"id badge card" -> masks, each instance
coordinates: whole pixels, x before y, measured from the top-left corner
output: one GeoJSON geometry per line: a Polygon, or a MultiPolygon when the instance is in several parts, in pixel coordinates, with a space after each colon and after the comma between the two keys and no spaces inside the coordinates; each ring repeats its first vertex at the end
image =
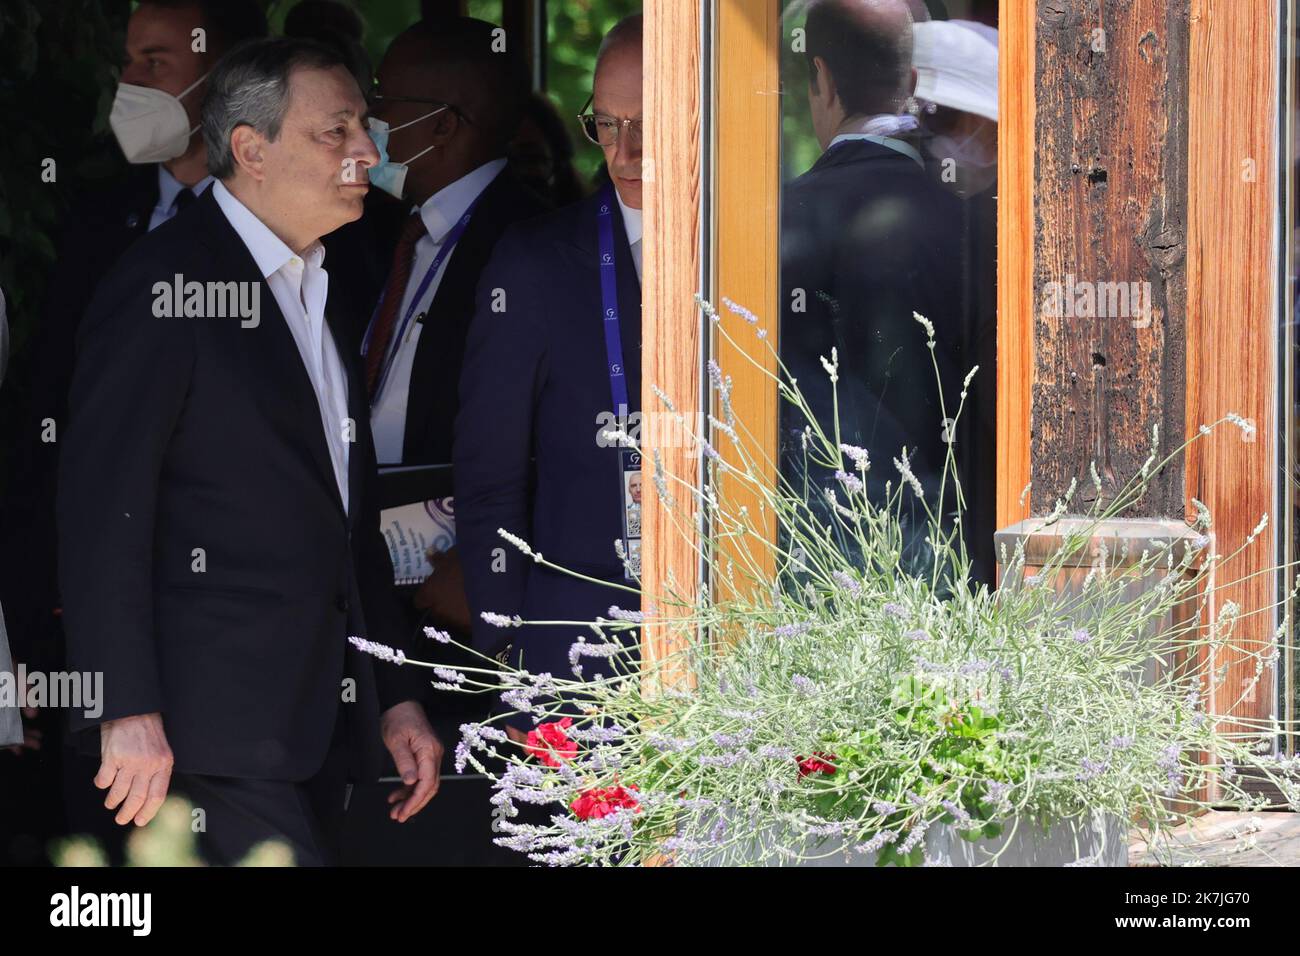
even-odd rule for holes
{"type": "Polygon", "coordinates": [[[635,581],[641,575],[642,453],[634,449],[619,449],[619,478],[622,504],[623,540],[624,552],[627,557],[625,569],[625,580],[635,581]]]}

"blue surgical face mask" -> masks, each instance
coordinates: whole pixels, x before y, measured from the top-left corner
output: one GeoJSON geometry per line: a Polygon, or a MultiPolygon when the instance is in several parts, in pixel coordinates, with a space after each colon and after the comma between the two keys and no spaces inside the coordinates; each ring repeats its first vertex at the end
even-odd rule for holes
{"type": "Polygon", "coordinates": [[[433,149],[432,145],[421,151],[404,162],[399,163],[390,161],[387,150],[388,139],[391,132],[405,128],[447,109],[447,106],[441,106],[422,116],[396,127],[390,127],[386,121],[373,117],[369,118],[369,133],[380,155],[380,162],[368,170],[368,179],[370,183],[399,199],[403,198],[404,184],[409,165],[421,156],[433,149]]]}

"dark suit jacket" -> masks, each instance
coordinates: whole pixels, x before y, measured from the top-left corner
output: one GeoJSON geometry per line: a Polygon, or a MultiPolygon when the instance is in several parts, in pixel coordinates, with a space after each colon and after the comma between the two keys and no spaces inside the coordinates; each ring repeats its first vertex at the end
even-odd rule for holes
{"type": "Polygon", "coordinates": [[[378,772],[377,708],[411,698],[414,674],[360,655],[345,642],[354,633],[387,643],[400,642],[402,628],[391,598],[391,570],[373,506],[373,453],[364,400],[346,324],[331,310],[328,319],[349,372],[349,409],[357,428],[349,459],[350,507],[345,515],[331,467],[316,398],[291,333],[253,259],[209,191],[189,210],[136,242],[100,287],[82,324],[61,462],[58,502],[60,571],[70,666],[104,674],[104,710],[97,722],[73,715],[74,731],[104,720],[161,710],[178,772],[299,781],[312,775],[325,759],[346,676],[355,679],[357,702],[343,705],[361,750],[360,773],[378,772]],[[246,329],[237,318],[155,318],[154,283],[180,273],[186,280],[259,283],[261,322],[246,329]],[[199,547],[207,569],[193,570],[199,547]]]}
{"type": "MultiPolygon", "coordinates": [[[[597,196],[510,228],[498,243],[478,286],[478,303],[466,350],[454,455],[458,534],[477,647],[493,654],[509,640],[528,669],[571,678],[567,652],[581,629],[572,627],[495,628],[478,618],[482,610],[540,620],[592,620],[613,605],[636,607],[636,596],[548,571],[516,551],[496,533],[500,527],[519,535],[553,562],[605,581],[623,583],[623,568],[612,546],[622,533],[618,449],[597,444],[612,404],[606,357],[598,267],[597,196]],[[505,549],[504,572],[493,566],[494,550],[505,549]]],[[[618,209],[614,215],[620,322],[631,414],[640,413],[640,286],[618,209]]]]}
{"type": "MultiPolygon", "coordinates": [[[[124,175],[76,199],[58,244],[58,259],[49,277],[33,345],[30,391],[21,415],[21,431],[11,450],[11,467],[3,519],[3,545],[0,549],[0,588],[19,658],[32,662],[41,660],[41,650],[30,645],[33,635],[47,633],[54,624],[53,611],[58,605],[54,527],[54,492],[60,441],[41,441],[44,420],[52,419],[58,436],[66,422],[67,396],[72,375],[75,333],[95,289],[124,251],[147,231],[150,217],[158,201],[158,167],[151,164],[130,167],[124,175]]],[[[56,657],[45,660],[49,667],[59,667],[56,657]]]]}
{"type": "MultiPolygon", "coordinates": [[[[548,206],[506,168],[483,190],[465,231],[450,255],[416,347],[409,388],[402,464],[448,464],[452,457],[452,434],[459,403],[458,387],[466,339],[475,306],[475,289],[496,243],[509,224],[544,213],[548,206]]],[[[386,283],[395,243],[403,221],[410,213],[410,205],[382,195],[368,200],[366,216],[328,236],[326,267],[331,276],[331,288],[341,286],[366,305],[355,313],[368,321],[386,283]]]]}
{"type": "MultiPolygon", "coordinates": [[[[962,213],[959,200],[928,179],[923,167],[894,149],[867,141],[846,141],[826,151],[809,171],[785,186],[782,214],[782,294],[781,355],[823,428],[831,435],[832,387],[819,359],[838,349],[838,389],[842,441],[869,449],[872,466],[866,481],[872,494],[882,494],[887,478],[897,487],[900,477],[892,462],[905,445],[912,454],[911,465],[933,506],[947,448],[939,388],[923,328],[912,318],[915,310],[935,324],[937,360],[948,417],[953,416],[967,366],[964,360],[962,213]]],[[[803,416],[789,403],[781,403],[783,461],[787,472],[798,467],[803,416]]],[[[814,480],[825,485],[830,476],[818,471],[814,480]]],[[[944,510],[953,499],[950,483],[944,510]]]]}

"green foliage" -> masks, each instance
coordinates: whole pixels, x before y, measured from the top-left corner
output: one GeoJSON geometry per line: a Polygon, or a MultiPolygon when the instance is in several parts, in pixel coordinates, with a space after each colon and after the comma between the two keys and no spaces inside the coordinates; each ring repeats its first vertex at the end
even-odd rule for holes
{"type": "Polygon", "coordinates": [[[120,61],[128,4],[95,0],[7,0],[0,8],[0,114],[6,118],[5,147],[0,153],[0,285],[6,293],[16,352],[22,349],[30,337],[33,313],[39,302],[45,278],[55,259],[55,237],[73,198],[90,181],[103,178],[121,163],[110,141],[103,136],[116,83],[116,65],[120,61]],[[52,159],[54,182],[42,178],[52,159]]]}

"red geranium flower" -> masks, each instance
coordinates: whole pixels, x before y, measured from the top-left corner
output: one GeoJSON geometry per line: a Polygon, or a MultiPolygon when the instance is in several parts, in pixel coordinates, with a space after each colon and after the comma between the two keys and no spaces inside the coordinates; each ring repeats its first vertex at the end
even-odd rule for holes
{"type": "Polygon", "coordinates": [[[571,809],[581,820],[600,819],[620,809],[631,809],[635,812],[640,813],[639,802],[631,791],[637,791],[635,784],[625,789],[621,784],[610,788],[594,788],[584,791],[571,803],[571,809]]]}
{"type": "Polygon", "coordinates": [[[564,731],[572,725],[572,718],[566,717],[557,722],[543,723],[527,734],[526,749],[529,754],[539,757],[546,765],[553,767],[561,767],[561,759],[569,760],[576,756],[578,749],[577,743],[569,738],[564,731]]]}
{"type": "Polygon", "coordinates": [[[804,758],[796,758],[798,762],[799,777],[802,778],[817,773],[832,775],[836,772],[836,768],[832,762],[838,759],[836,755],[824,752],[814,752],[813,756],[804,758]]]}

